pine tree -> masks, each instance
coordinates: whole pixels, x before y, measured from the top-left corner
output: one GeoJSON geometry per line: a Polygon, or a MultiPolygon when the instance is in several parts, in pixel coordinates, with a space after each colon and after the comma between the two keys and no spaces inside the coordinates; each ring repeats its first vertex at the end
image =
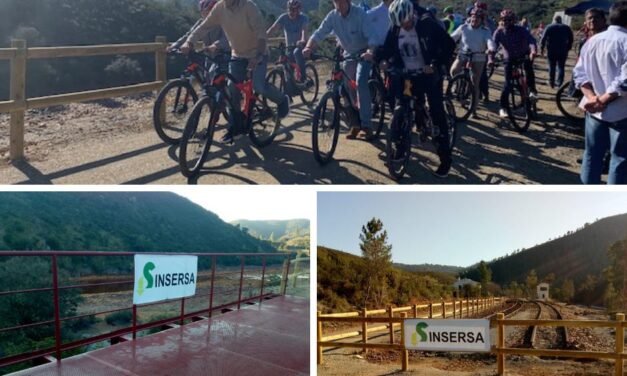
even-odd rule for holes
{"type": "Polygon", "coordinates": [[[383,229],[383,224],[379,219],[373,218],[363,227],[359,238],[361,242],[360,247],[363,256],[365,260],[365,275],[363,280],[365,293],[364,298],[364,307],[368,307],[368,303],[373,303],[376,307],[380,307],[385,302],[387,286],[386,275],[388,270],[391,266],[391,254],[392,246],[387,243],[387,231],[383,229]]]}

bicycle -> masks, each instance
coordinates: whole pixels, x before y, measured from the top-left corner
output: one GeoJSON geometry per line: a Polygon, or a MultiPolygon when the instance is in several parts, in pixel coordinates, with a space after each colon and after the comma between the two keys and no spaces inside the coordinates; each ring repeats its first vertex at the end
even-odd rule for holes
{"type": "Polygon", "coordinates": [[[495,71],[497,69],[502,65],[504,64],[504,58],[502,54],[503,53],[496,53],[494,56],[493,60],[493,64],[490,66],[488,66],[488,70],[487,74],[489,79],[491,78],[495,71]]]}
{"type": "Polygon", "coordinates": [[[316,55],[316,58],[325,58],[335,62],[331,73],[330,80],[326,81],[327,91],[323,95],[314,111],[312,135],[312,146],[314,157],[322,166],[332,160],[341,130],[342,119],[348,128],[359,127],[361,123],[360,118],[356,91],[357,87],[356,81],[349,78],[341,66],[342,61],[360,60],[356,57],[342,57],[341,48],[337,47],[333,56],[316,55]]]}
{"type": "Polygon", "coordinates": [[[527,58],[510,61],[512,73],[509,82],[509,92],[507,96],[508,100],[506,110],[510,121],[516,130],[520,133],[525,132],[528,128],[532,119],[536,116],[537,112],[536,101],[529,98],[529,90],[523,66],[528,60],[527,58]]]}
{"type": "Polygon", "coordinates": [[[475,88],[471,79],[472,63],[472,59],[475,53],[471,52],[464,52],[460,54],[468,60],[464,63],[463,71],[452,77],[448,82],[446,94],[456,105],[456,119],[463,122],[469,118],[473,110],[473,105],[478,99],[475,94],[475,88]]]}
{"type": "MultiPolygon", "coordinates": [[[[319,93],[319,82],[317,70],[313,64],[309,63],[305,65],[305,78],[304,82],[300,82],[302,73],[298,65],[294,62],[290,61],[286,53],[286,48],[282,42],[278,47],[271,47],[271,49],[279,49],[279,57],[274,68],[273,67],[266,77],[266,81],[278,88],[282,92],[291,98],[298,95],[306,106],[312,106],[315,102],[319,93]]],[[[287,47],[293,49],[296,47],[287,47]]]]}
{"type": "MultiPolygon", "coordinates": [[[[167,83],[160,91],[157,96],[153,109],[153,123],[155,130],[160,138],[166,143],[171,145],[175,145],[179,143],[181,138],[189,110],[194,106],[198,99],[198,95],[193,85],[194,81],[199,83],[201,87],[205,85],[205,74],[209,68],[206,55],[191,51],[187,56],[188,62],[187,66],[178,79],[173,80],[167,83]]],[[[176,49],[169,52],[170,55],[181,54],[180,50],[176,49]]]]}
{"type": "Polygon", "coordinates": [[[574,87],[574,83],[571,81],[564,83],[558,90],[556,94],[556,104],[560,112],[568,119],[578,125],[583,125],[585,118],[585,111],[579,108],[579,104],[583,96],[582,92],[574,87]]]}
{"type": "MultiPolygon", "coordinates": [[[[412,82],[424,74],[419,72],[406,71],[401,74],[404,85],[403,95],[400,103],[394,110],[386,142],[386,164],[389,172],[393,179],[400,180],[404,175],[407,169],[411,154],[412,144],[412,129],[415,122],[420,141],[424,142],[429,139],[438,150],[437,140],[440,133],[439,128],[434,125],[423,93],[416,97],[412,82]]],[[[457,125],[454,106],[450,98],[444,96],[443,101],[449,136],[447,141],[451,153],[455,145],[457,134],[457,125]]]]}
{"type": "Polygon", "coordinates": [[[189,178],[197,175],[205,162],[216,133],[222,133],[228,130],[230,120],[225,124],[217,124],[222,113],[230,113],[235,121],[231,126],[238,130],[238,125],[242,125],[242,133],[247,133],[252,143],[259,148],[264,147],[272,143],[278,132],[280,125],[277,109],[271,109],[266,98],[260,98],[258,94],[253,91],[253,84],[250,74],[244,82],[237,83],[233,76],[222,69],[215,76],[210,84],[205,84],[205,94],[194,106],[186,124],[180,144],[179,163],[182,174],[189,178]],[[234,103],[227,86],[227,81],[232,82],[234,86],[243,96],[241,103],[234,103]]]}

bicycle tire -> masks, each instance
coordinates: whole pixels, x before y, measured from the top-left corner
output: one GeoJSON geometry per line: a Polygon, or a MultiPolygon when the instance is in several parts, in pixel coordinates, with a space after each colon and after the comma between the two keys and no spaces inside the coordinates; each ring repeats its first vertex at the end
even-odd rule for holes
{"type": "Polygon", "coordinates": [[[388,171],[393,179],[397,181],[401,179],[405,174],[408,166],[411,153],[412,124],[407,124],[407,117],[405,113],[406,109],[399,105],[394,111],[390,125],[390,129],[386,138],[386,163],[388,171]]]}
{"type": "Polygon", "coordinates": [[[455,111],[457,120],[464,121],[468,119],[471,114],[473,105],[476,101],[474,86],[468,76],[463,73],[461,73],[454,76],[448,83],[446,94],[461,111],[455,111]]]}
{"type": "Polygon", "coordinates": [[[313,117],[312,134],[312,148],[315,160],[322,165],[326,164],[333,159],[333,155],[337,145],[340,131],[340,116],[339,118],[340,109],[337,95],[333,92],[329,91],[324,94],[316,107],[313,117]],[[329,103],[333,106],[330,118],[330,124],[327,124],[327,112],[329,109],[329,103]],[[326,138],[328,142],[322,144],[320,141],[326,138]],[[321,150],[323,146],[325,150],[321,150]]]}
{"type": "Polygon", "coordinates": [[[368,85],[370,92],[373,106],[372,109],[372,115],[374,119],[375,123],[375,128],[374,137],[379,138],[385,123],[386,103],[385,98],[385,94],[383,86],[379,80],[373,79],[368,80],[368,85]]]}
{"type": "Polygon", "coordinates": [[[319,79],[317,71],[313,64],[308,63],[305,67],[305,83],[307,83],[310,78],[312,81],[312,86],[309,88],[314,90],[301,90],[300,96],[303,103],[307,106],[313,106],[319,94],[319,79]],[[305,98],[305,93],[313,93],[313,96],[310,100],[305,98]]]}
{"type": "Polygon", "coordinates": [[[559,88],[556,94],[556,104],[559,110],[566,118],[575,123],[579,125],[583,124],[585,120],[585,112],[577,107],[583,95],[579,94],[571,97],[568,91],[570,86],[570,82],[566,82],[559,88]]]}
{"type": "Polygon", "coordinates": [[[179,144],[179,165],[181,172],[185,177],[190,178],[197,175],[200,171],[206,159],[213,137],[215,126],[220,115],[213,110],[213,103],[210,97],[203,97],[197,101],[188,119],[179,144]],[[203,111],[208,111],[209,116],[201,118],[203,111]],[[194,149],[192,154],[191,149],[194,149]]]}
{"type": "Polygon", "coordinates": [[[509,120],[517,131],[520,133],[524,133],[529,127],[533,115],[531,105],[529,98],[523,96],[520,84],[510,85],[510,93],[508,93],[507,111],[509,120]]]}
{"type": "Polygon", "coordinates": [[[178,79],[169,82],[162,88],[158,94],[153,107],[153,124],[156,132],[162,141],[171,145],[175,145],[179,143],[184,129],[186,125],[185,119],[191,109],[198,99],[198,95],[188,79],[178,79]],[[177,90],[173,104],[180,108],[175,108],[171,111],[164,109],[165,117],[165,125],[160,116],[164,104],[171,90],[177,90]],[[190,107],[187,102],[181,105],[176,97],[181,97],[182,90],[186,90],[190,95],[193,102],[190,107]],[[174,127],[168,125],[168,113],[172,114],[174,127]]]}
{"type": "Polygon", "coordinates": [[[249,112],[250,118],[246,120],[250,122],[249,138],[254,145],[260,148],[270,145],[274,140],[278,133],[280,126],[280,122],[278,118],[277,112],[272,110],[268,104],[268,100],[256,100],[252,103],[252,107],[249,112]]]}
{"type": "Polygon", "coordinates": [[[457,118],[455,112],[455,108],[452,102],[449,98],[444,98],[444,106],[446,119],[449,133],[449,148],[451,151],[454,149],[457,138],[457,118]]]}

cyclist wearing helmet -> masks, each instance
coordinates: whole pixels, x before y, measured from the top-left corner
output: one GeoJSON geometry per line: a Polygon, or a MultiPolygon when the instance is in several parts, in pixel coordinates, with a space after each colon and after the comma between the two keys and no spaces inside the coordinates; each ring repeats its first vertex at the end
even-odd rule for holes
{"type": "Polygon", "coordinates": [[[451,75],[453,76],[459,72],[466,63],[468,58],[463,54],[468,53],[473,53],[471,65],[472,66],[471,75],[475,93],[475,101],[472,105],[472,110],[473,116],[476,116],[476,101],[479,97],[480,79],[486,65],[486,51],[490,50],[490,56],[494,53],[496,49],[489,30],[484,26],[482,26],[483,22],[484,12],[478,8],[474,8],[471,13],[470,22],[463,25],[454,31],[451,37],[457,42],[461,42],[460,52],[451,69],[451,75]]]}
{"type": "MultiPolygon", "coordinates": [[[[429,105],[429,110],[434,124],[440,131],[437,140],[437,153],[441,163],[434,174],[439,177],[446,177],[451,167],[451,151],[447,142],[449,135],[444,111],[442,85],[440,79],[440,67],[449,65],[455,48],[455,43],[439,25],[426,13],[419,18],[416,14],[411,0],[395,0],[390,7],[390,16],[392,23],[392,27],[388,33],[384,45],[377,53],[377,58],[388,62],[397,72],[405,70],[418,72],[418,76],[413,86],[419,97],[426,94],[429,105]]],[[[402,95],[402,87],[401,76],[392,74],[392,91],[398,100],[402,95]]]]}
{"type": "MultiPolygon", "coordinates": [[[[225,34],[220,26],[216,26],[209,29],[201,38],[208,51],[213,53],[219,50],[228,51],[229,47],[225,34]]],[[[201,18],[191,27],[189,31],[175,42],[168,46],[167,51],[169,51],[180,48],[186,41],[189,36],[203,21],[209,14],[217,2],[219,0],[200,0],[198,6],[201,13],[201,18]]]]}
{"type": "Polygon", "coordinates": [[[456,25],[455,24],[455,18],[454,11],[453,7],[449,6],[448,5],[445,9],[444,7],[443,13],[445,14],[445,18],[441,19],[445,26],[445,30],[449,33],[447,34],[452,34],[455,29],[456,25]]]}
{"type": "Polygon", "coordinates": [[[272,26],[267,31],[268,36],[281,27],[285,33],[286,53],[291,61],[295,61],[298,65],[301,74],[300,78],[301,82],[305,79],[305,62],[302,51],[306,43],[307,38],[306,31],[309,21],[307,16],[301,13],[301,4],[300,0],[287,0],[287,8],[288,12],[280,15],[272,26]]]}
{"type": "Polygon", "coordinates": [[[503,118],[507,118],[507,108],[509,89],[509,82],[511,78],[513,61],[524,60],[523,66],[525,71],[530,92],[529,97],[533,100],[537,99],[537,93],[535,83],[535,75],[533,69],[533,59],[535,58],[537,49],[536,42],[532,35],[522,26],[515,25],[516,16],[513,11],[506,9],[501,12],[500,17],[504,24],[504,28],[499,28],[494,34],[493,40],[497,47],[502,46],[506,62],[504,67],[505,71],[505,84],[501,95],[500,102],[501,108],[498,115],[503,118]],[[528,55],[529,59],[525,59],[528,55]]]}
{"type": "MultiPolygon", "coordinates": [[[[221,26],[229,42],[232,58],[229,64],[229,72],[235,78],[236,82],[243,82],[246,78],[248,70],[252,71],[253,90],[278,105],[277,114],[280,120],[289,114],[289,97],[265,80],[268,57],[266,45],[267,34],[263,18],[258,8],[252,0],[220,0],[200,25],[190,34],[181,50],[185,53],[191,49],[195,41],[199,39],[208,30],[215,26],[221,26]]],[[[243,120],[243,114],[236,111],[230,115],[228,132],[224,136],[223,141],[228,143],[232,142],[234,136],[244,131],[243,120]]],[[[240,91],[234,87],[234,82],[229,82],[229,89],[232,97],[237,104],[241,99],[240,91]]]]}
{"type": "Polygon", "coordinates": [[[346,138],[353,139],[359,136],[369,141],[373,138],[371,120],[372,115],[371,98],[368,82],[371,74],[372,60],[377,44],[376,38],[369,23],[366,12],[358,6],[351,4],[350,0],[333,0],[334,9],[330,11],[321,23],[319,27],[311,36],[303,53],[306,58],[310,56],[313,49],[328,35],[334,33],[344,52],[344,57],[351,57],[360,56],[359,60],[352,59],[344,62],[344,69],[348,77],[357,81],[357,89],[360,107],[359,112],[361,123],[361,130],[354,126],[346,138]]]}

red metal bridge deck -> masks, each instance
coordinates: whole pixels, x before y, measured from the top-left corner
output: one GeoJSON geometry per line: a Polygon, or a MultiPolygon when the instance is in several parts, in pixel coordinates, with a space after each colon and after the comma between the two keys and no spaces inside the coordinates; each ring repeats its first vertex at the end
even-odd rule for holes
{"type": "Polygon", "coordinates": [[[175,375],[300,375],[309,374],[310,360],[309,319],[309,299],[290,296],[278,296],[253,305],[243,305],[241,309],[158,333],[65,359],[58,363],[45,364],[16,373],[12,375],[175,375]]]}

